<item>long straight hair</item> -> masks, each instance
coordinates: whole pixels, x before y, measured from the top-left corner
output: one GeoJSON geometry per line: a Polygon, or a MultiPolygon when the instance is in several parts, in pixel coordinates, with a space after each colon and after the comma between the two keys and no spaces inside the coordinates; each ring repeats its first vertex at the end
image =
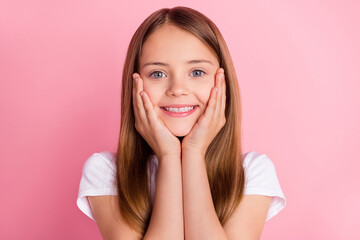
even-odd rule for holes
{"type": "Polygon", "coordinates": [[[138,72],[139,62],[143,44],[151,33],[165,24],[171,24],[189,32],[196,36],[216,52],[220,66],[225,70],[226,88],[226,108],[225,112],[226,122],[224,126],[213,140],[206,151],[205,160],[208,178],[214,205],[220,224],[224,225],[239,204],[243,196],[245,181],[245,174],[243,166],[243,157],[241,143],[241,115],[240,92],[234,66],[227,46],[219,30],[213,22],[201,13],[191,8],[179,6],[172,8],[163,8],[151,14],[138,28],[132,38],[128,48],[122,76],[121,109],[121,123],[117,154],[117,184],[119,199],[118,203],[121,215],[132,228],[144,235],[147,229],[150,219],[153,205],[148,187],[150,179],[147,171],[150,157],[154,154],[151,148],[138,132],[135,127],[135,119],[132,101],[132,90],[133,86],[132,73],[138,72]]]}

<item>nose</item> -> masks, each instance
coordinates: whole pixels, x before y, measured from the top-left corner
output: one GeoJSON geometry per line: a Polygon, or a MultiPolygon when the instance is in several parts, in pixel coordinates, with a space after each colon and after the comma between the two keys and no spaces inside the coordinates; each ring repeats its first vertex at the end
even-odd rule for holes
{"type": "Polygon", "coordinates": [[[185,77],[181,77],[173,76],[171,80],[170,82],[169,80],[169,86],[166,92],[167,95],[170,96],[178,96],[187,95],[191,92],[190,91],[187,86],[186,78],[185,77]]]}

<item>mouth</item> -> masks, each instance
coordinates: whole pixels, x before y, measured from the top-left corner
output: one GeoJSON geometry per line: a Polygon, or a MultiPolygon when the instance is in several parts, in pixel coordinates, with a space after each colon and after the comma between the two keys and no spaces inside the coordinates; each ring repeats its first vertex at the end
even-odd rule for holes
{"type": "Polygon", "coordinates": [[[198,106],[196,105],[192,105],[194,106],[187,105],[189,106],[173,107],[167,106],[163,107],[159,107],[162,109],[168,112],[172,112],[179,113],[189,112],[196,108],[198,106]]]}
{"type": "Polygon", "coordinates": [[[191,115],[194,111],[195,113],[196,109],[200,106],[196,105],[187,105],[183,104],[181,105],[172,105],[160,107],[164,113],[172,117],[185,117],[191,115]]]}

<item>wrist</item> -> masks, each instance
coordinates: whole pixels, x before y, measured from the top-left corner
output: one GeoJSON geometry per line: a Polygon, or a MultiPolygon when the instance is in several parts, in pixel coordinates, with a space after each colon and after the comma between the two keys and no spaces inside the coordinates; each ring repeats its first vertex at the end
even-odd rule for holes
{"type": "Polygon", "coordinates": [[[199,156],[203,158],[205,158],[205,153],[207,152],[203,150],[198,148],[187,147],[183,147],[182,150],[182,157],[191,156],[199,156]]]}
{"type": "Polygon", "coordinates": [[[180,159],[181,157],[181,152],[177,152],[179,153],[171,153],[163,154],[156,157],[158,158],[160,162],[165,161],[174,161],[174,159],[180,159]],[[171,160],[166,160],[168,159],[173,159],[171,160]]]}

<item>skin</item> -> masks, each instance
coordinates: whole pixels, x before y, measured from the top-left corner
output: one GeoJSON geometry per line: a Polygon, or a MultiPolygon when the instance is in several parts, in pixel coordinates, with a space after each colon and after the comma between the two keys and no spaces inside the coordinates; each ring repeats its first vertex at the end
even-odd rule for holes
{"type": "Polygon", "coordinates": [[[143,49],[139,61],[139,73],[133,73],[134,80],[133,101],[135,117],[135,126],[138,131],[153,149],[158,158],[166,156],[180,156],[182,151],[189,151],[198,153],[204,156],[207,148],[216,135],[225,124],[225,85],[224,70],[220,68],[215,52],[194,35],[173,25],[164,25],[151,34],[143,45],[143,49]],[[177,118],[169,116],[159,107],[171,104],[182,104],[199,105],[194,113],[187,117],[177,118]],[[205,60],[209,62],[202,62],[187,64],[188,60],[205,60]],[[160,62],[167,65],[151,64],[144,66],[146,63],[160,62]],[[176,137],[184,137],[182,142],[176,137]]]}
{"type": "Polygon", "coordinates": [[[213,50],[192,34],[172,25],[165,25],[153,32],[143,45],[143,49],[139,61],[140,73],[134,73],[133,103],[135,116],[135,127],[151,147],[155,153],[159,161],[155,199],[151,220],[144,239],[160,238],[169,239],[197,239],[201,236],[207,239],[211,236],[216,239],[226,239],[225,232],[218,219],[212,203],[204,159],[206,151],[211,142],[226,122],[225,115],[225,83],[224,70],[220,68],[216,55],[213,50]],[[172,117],[164,113],[161,107],[172,104],[186,104],[198,106],[195,112],[188,116],[179,118],[172,117]],[[198,217],[207,219],[203,224],[197,225],[203,221],[198,217]],[[193,62],[189,65],[189,61],[202,59],[202,61],[193,62]],[[197,217],[192,216],[195,211],[199,213],[197,217]],[[181,143],[178,137],[183,137],[181,143]],[[212,229],[208,233],[205,229],[212,229]],[[168,229],[169,233],[163,230],[168,229]],[[198,185],[198,189],[193,188],[198,185]]]}
{"type": "Polygon", "coordinates": [[[226,89],[224,69],[220,67],[215,53],[205,44],[192,34],[172,25],[165,25],[151,34],[143,46],[143,51],[140,57],[140,73],[134,73],[133,104],[135,116],[135,127],[155,152],[159,162],[154,203],[151,219],[144,239],[222,239],[226,240],[237,239],[260,239],[261,234],[272,197],[257,195],[245,195],[241,203],[224,227],[220,223],[214,208],[205,163],[205,155],[207,148],[226,122],[225,113],[226,89]],[[190,116],[179,118],[170,117],[162,111],[161,107],[172,104],[183,104],[198,105],[196,111],[190,116]],[[203,59],[213,64],[204,63],[186,64],[187,60],[203,59]],[[143,65],[151,62],[161,62],[168,65],[143,65]],[[183,137],[182,142],[178,137],[183,137]]]}
{"type": "Polygon", "coordinates": [[[156,190],[151,218],[148,228],[144,237],[135,232],[128,226],[123,218],[116,212],[118,218],[114,219],[114,212],[108,203],[110,199],[116,206],[118,202],[117,196],[89,196],[89,201],[97,223],[104,239],[205,239],[209,240],[260,239],[271,200],[270,196],[245,195],[239,206],[226,224],[222,228],[214,208],[205,163],[205,152],[209,145],[216,135],[225,124],[225,103],[226,99],[224,70],[219,68],[215,53],[197,38],[189,33],[174,26],[165,25],[153,33],[144,44],[143,53],[140,59],[140,73],[134,73],[133,104],[135,116],[135,127],[153,149],[159,161],[156,185],[156,190]],[[172,118],[164,114],[159,107],[175,103],[197,104],[199,108],[191,116],[180,118],[172,118]],[[184,64],[186,61],[200,58],[211,61],[215,64],[198,63],[191,65],[184,64]],[[150,61],[167,63],[167,66],[150,66],[142,68],[143,64],[150,61]],[[193,72],[199,68],[207,74],[200,77],[193,72]],[[153,70],[161,72],[156,74],[160,79],[154,78],[153,70]],[[177,138],[184,136],[182,142],[177,138]],[[120,223],[116,220],[120,218],[120,223]]]}

